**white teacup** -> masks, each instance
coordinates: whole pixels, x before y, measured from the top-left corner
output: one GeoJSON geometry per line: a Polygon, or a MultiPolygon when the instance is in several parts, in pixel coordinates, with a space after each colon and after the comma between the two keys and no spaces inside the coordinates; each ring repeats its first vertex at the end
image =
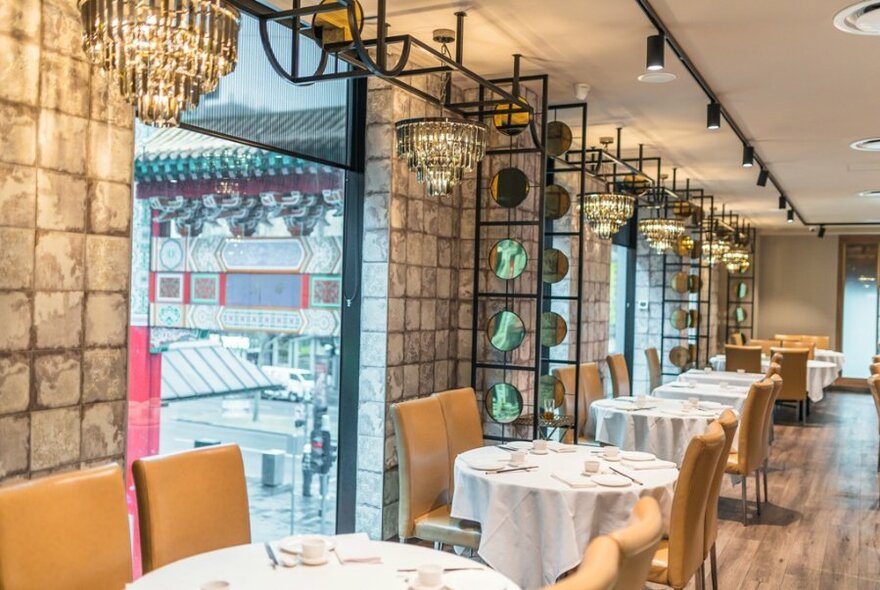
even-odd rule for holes
{"type": "Polygon", "coordinates": [[[739,374],[743,374],[745,373],[745,369],[740,368],[735,371],[739,374]]]}
{"type": "Polygon", "coordinates": [[[635,403],[638,408],[643,408],[647,406],[647,396],[643,395],[638,395],[635,399],[635,403]]]}
{"type": "Polygon", "coordinates": [[[593,459],[589,459],[584,461],[584,472],[592,474],[598,472],[600,468],[600,461],[593,459]]]}
{"type": "Polygon", "coordinates": [[[537,439],[533,441],[533,450],[540,452],[546,452],[548,449],[548,441],[541,439],[537,439]]]}
{"type": "Polygon", "coordinates": [[[704,372],[709,373],[711,373],[713,370],[711,366],[707,366],[704,368],[704,372]]]}
{"type": "Polygon", "coordinates": [[[687,401],[688,406],[693,409],[697,409],[699,405],[699,398],[695,397],[689,397],[687,401]]]}
{"type": "Polygon", "coordinates": [[[419,585],[426,588],[434,588],[442,586],[443,570],[441,566],[434,564],[426,564],[421,566],[417,570],[417,577],[419,585]]]}
{"type": "Polygon", "coordinates": [[[200,586],[200,590],[226,590],[230,588],[230,583],[225,581],[219,580],[215,580],[213,581],[205,582],[200,586]]]}
{"type": "Polygon", "coordinates": [[[519,450],[511,453],[510,459],[510,463],[517,465],[521,465],[525,463],[527,455],[525,451],[519,450]]]}
{"type": "Polygon", "coordinates": [[[318,538],[305,538],[302,542],[302,556],[305,561],[319,561],[324,558],[327,546],[325,540],[318,538]]]}
{"type": "Polygon", "coordinates": [[[620,449],[614,446],[606,446],[603,450],[604,456],[609,459],[616,459],[619,455],[620,449]]]}

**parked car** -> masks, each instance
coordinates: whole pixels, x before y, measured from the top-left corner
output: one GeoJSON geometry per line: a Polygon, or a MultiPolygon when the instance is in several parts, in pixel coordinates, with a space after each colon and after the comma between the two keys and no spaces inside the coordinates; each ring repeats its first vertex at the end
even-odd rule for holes
{"type": "Polygon", "coordinates": [[[270,399],[285,399],[289,401],[310,401],[315,385],[314,376],[309,370],[296,368],[268,366],[262,366],[261,370],[273,381],[284,387],[284,389],[264,392],[264,397],[270,399]]]}

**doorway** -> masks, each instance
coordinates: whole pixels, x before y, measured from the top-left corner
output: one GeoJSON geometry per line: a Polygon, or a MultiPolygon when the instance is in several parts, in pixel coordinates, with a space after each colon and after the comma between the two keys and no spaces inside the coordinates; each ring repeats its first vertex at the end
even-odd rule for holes
{"type": "Polygon", "coordinates": [[[868,377],[872,358],[878,351],[878,303],[880,299],[878,295],[878,263],[880,263],[880,237],[840,237],[840,271],[838,293],[838,340],[846,360],[842,373],[843,379],[862,380],[868,377]]]}

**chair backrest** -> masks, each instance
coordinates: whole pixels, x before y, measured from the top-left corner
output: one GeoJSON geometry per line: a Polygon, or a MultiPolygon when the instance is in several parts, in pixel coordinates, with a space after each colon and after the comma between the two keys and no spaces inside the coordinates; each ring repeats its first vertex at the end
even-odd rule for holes
{"type": "Polygon", "coordinates": [[[114,464],[91,469],[49,476],[0,489],[0,588],[7,590],[41,590],[122,589],[132,578],[129,526],[122,470],[114,464]]]}
{"type": "Polygon", "coordinates": [[[765,374],[765,378],[769,378],[774,375],[781,375],[781,364],[777,362],[773,361],[769,364],[765,374]]]}
{"type": "Polygon", "coordinates": [[[627,527],[614,531],[610,535],[619,544],[621,553],[619,575],[614,590],[641,590],[644,586],[650,571],[652,561],[663,535],[663,518],[659,504],[653,497],[647,496],[640,499],[633,508],[627,527]]]}
{"type": "Polygon", "coordinates": [[[800,338],[801,340],[815,344],[815,347],[819,349],[828,350],[830,349],[830,336],[802,335],[801,335],[800,338]]]}
{"type": "Polygon", "coordinates": [[[878,419],[878,431],[880,431],[880,375],[875,374],[868,378],[868,384],[874,401],[878,419]]]}
{"type": "Polygon", "coordinates": [[[473,388],[468,387],[439,392],[434,394],[439,400],[444,420],[447,436],[450,480],[449,484],[450,496],[454,487],[453,464],[458,455],[462,453],[484,445],[482,422],[473,388]]]}
{"type": "Polygon", "coordinates": [[[749,340],[749,346],[761,346],[762,350],[762,354],[770,356],[771,352],[771,348],[775,347],[779,347],[781,343],[779,340],[761,339],[755,339],[753,338],[749,340]]]}
{"type": "Polygon", "coordinates": [[[704,537],[704,557],[708,555],[709,551],[716,540],[718,529],[718,500],[728,458],[738,425],[738,418],[732,410],[726,409],[716,421],[721,427],[725,435],[725,440],[713,477],[707,502],[704,537]]]}
{"type": "Polygon", "coordinates": [[[652,392],[662,385],[662,372],[659,354],[656,348],[650,347],[645,349],[645,353],[650,381],[650,391],[652,392]]]}
{"type": "Polygon", "coordinates": [[[623,397],[631,395],[631,390],[628,370],[624,354],[612,354],[607,356],[607,363],[612,382],[613,397],[623,397]]]}
{"type": "Polygon", "coordinates": [[[770,439],[770,430],[772,426],[772,420],[775,404],[782,389],[784,383],[781,374],[777,372],[769,375],[765,378],[770,380],[773,385],[771,392],[771,396],[764,414],[763,433],[763,455],[765,459],[769,456],[770,439]]]}
{"type": "Polygon", "coordinates": [[[872,358],[872,364],[880,363],[880,355],[873,355],[872,358]]]}
{"type": "Polygon", "coordinates": [[[803,335],[797,334],[782,334],[776,333],[773,338],[780,341],[787,340],[801,340],[803,335]]]}
{"type": "Polygon", "coordinates": [[[669,529],[668,584],[676,588],[684,588],[703,562],[703,554],[706,508],[713,478],[724,444],[724,431],[718,423],[711,423],[704,434],[692,437],[684,456],[672,503],[669,529]]]}
{"type": "Polygon", "coordinates": [[[880,362],[876,362],[869,366],[870,374],[873,375],[871,376],[880,374],[880,362]]]}
{"type": "Polygon", "coordinates": [[[620,569],[619,564],[620,550],[616,542],[608,536],[601,536],[592,540],[586,550],[582,562],[575,572],[553,585],[545,588],[545,590],[612,590],[615,586],[620,569]]]}
{"type": "Polygon", "coordinates": [[[391,405],[391,415],[394,427],[399,470],[399,537],[404,540],[412,536],[416,518],[449,503],[449,476],[448,443],[442,408],[437,397],[432,396],[391,405]]]}
{"type": "Polygon", "coordinates": [[[140,459],[134,462],[132,470],[137,496],[143,569],[145,573],[177,560],[204,552],[251,542],[250,521],[247,488],[241,451],[237,445],[224,444],[140,459]]]}
{"type": "Polygon", "coordinates": [[[795,340],[787,339],[783,339],[781,342],[781,348],[801,348],[808,349],[809,351],[808,359],[814,359],[816,346],[814,342],[800,339],[795,340]]]}
{"type": "Polygon", "coordinates": [[[807,396],[807,371],[809,350],[804,348],[797,349],[781,348],[772,348],[772,354],[778,353],[782,355],[781,364],[781,375],[783,379],[783,386],[778,399],[785,401],[804,401],[807,396]]]}
{"type": "Polygon", "coordinates": [[[765,414],[769,409],[769,405],[772,398],[774,385],[768,378],[751,385],[741,413],[739,427],[737,454],[740,470],[744,473],[749,473],[757,468],[762,462],[764,458],[764,441],[765,433],[763,429],[765,421],[765,414]]]}
{"type": "Polygon", "coordinates": [[[743,346],[746,344],[744,334],[741,332],[734,332],[730,334],[729,343],[735,345],[739,346],[743,346]]]}
{"type": "Polygon", "coordinates": [[[734,371],[743,370],[747,373],[760,373],[762,361],[762,346],[745,346],[725,345],[726,367],[726,371],[734,371]]]}
{"type": "MultiPolygon", "coordinates": [[[[605,395],[601,380],[599,368],[597,363],[583,363],[578,366],[580,395],[578,399],[578,422],[577,429],[578,435],[583,434],[587,423],[591,403],[596,400],[603,399],[605,395]]],[[[553,369],[552,373],[561,381],[565,389],[565,410],[567,416],[574,416],[575,412],[574,404],[575,378],[575,366],[570,365],[553,369]]],[[[572,431],[568,429],[565,435],[565,442],[574,442],[572,431]]]]}

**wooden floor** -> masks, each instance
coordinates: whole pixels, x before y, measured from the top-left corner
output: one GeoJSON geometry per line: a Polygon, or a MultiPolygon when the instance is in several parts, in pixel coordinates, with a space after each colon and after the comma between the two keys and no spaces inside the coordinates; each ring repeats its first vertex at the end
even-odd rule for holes
{"type": "Polygon", "coordinates": [[[754,477],[749,479],[749,527],[741,524],[740,490],[727,477],[721,492],[720,514],[721,520],[718,542],[719,588],[723,590],[759,588],[812,589],[880,589],[880,515],[877,464],[878,442],[877,415],[870,395],[836,392],[828,394],[823,402],[814,405],[807,425],[796,424],[794,409],[781,408],[776,411],[776,439],[771,452],[768,502],[759,517],[754,514],[754,477]]]}

